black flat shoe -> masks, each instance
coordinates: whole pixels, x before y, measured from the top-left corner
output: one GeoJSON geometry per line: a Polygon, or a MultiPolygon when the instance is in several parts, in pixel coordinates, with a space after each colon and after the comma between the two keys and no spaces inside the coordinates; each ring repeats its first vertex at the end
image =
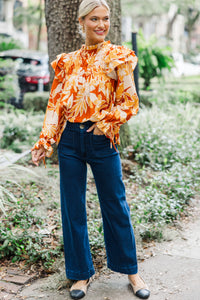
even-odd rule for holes
{"type": "Polygon", "coordinates": [[[84,297],[86,295],[87,291],[89,285],[91,280],[89,278],[86,283],[82,280],[78,281],[75,282],[70,289],[70,295],[72,299],[80,299],[84,297]]]}
{"type": "Polygon", "coordinates": [[[148,299],[150,295],[150,292],[147,286],[142,278],[140,277],[144,284],[143,286],[137,286],[132,283],[130,279],[129,280],[130,284],[132,287],[134,294],[139,298],[144,299],[148,299]]]}

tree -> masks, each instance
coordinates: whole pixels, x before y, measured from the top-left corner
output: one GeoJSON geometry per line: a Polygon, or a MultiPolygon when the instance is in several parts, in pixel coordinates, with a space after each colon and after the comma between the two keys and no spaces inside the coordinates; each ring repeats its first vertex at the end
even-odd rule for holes
{"type": "MultiPolygon", "coordinates": [[[[48,50],[49,54],[50,62],[54,60],[58,54],[63,53],[67,53],[79,49],[84,41],[83,40],[79,32],[78,19],[78,7],[82,0],[45,0],[45,12],[47,29],[48,41],[48,50]]],[[[121,44],[121,5],[120,0],[108,0],[108,3],[111,9],[111,26],[110,33],[108,37],[113,44],[121,44]]],[[[122,145],[127,146],[130,140],[130,136],[127,132],[128,132],[127,125],[122,127],[121,133],[120,133],[122,145]],[[122,134],[125,130],[127,134],[122,134]]],[[[51,68],[51,82],[53,79],[53,72],[51,68]]]]}
{"type": "Polygon", "coordinates": [[[200,10],[195,9],[190,7],[189,6],[186,14],[187,18],[187,19],[186,23],[185,28],[188,34],[187,47],[187,52],[189,52],[191,51],[191,47],[192,33],[196,24],[196,23],[199,18],[200,14],[200,10]]]}
{"type": "Polygon", "coordinates": [[[128,15],[133,17],[134,18],[140,17],[144,17],[146,18],[151,17],[154,15],[159,15],[166,11],[167,9],[168,4],[171,0],[160,1],[158,0],[147,0],[143,1],[139,0],[123,0],[122,3],[122,12],[124,15],[128,15]]]}

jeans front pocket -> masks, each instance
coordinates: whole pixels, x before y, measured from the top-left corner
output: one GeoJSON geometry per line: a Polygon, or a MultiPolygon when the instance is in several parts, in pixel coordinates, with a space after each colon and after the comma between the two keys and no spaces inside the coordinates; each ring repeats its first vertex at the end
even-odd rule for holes
{"type": "Polygon", "coordinates": [[[105,135],[94,135],[93,133],[92,138],[92,145],[95,157],[105,157],[111,155],[115,152],[116,152],[114,148],[109,145],[111,145],[110,141],[109,137],[108,139],[105,135]]]}

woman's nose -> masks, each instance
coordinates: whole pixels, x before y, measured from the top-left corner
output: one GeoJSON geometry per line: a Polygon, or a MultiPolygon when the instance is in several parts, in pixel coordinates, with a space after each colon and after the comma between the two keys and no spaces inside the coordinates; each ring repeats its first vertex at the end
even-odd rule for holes
{"type": "Polygon", "coordinates": [[[104,24],[103,20],[99,20],[99,24],[97,25],[101,28],[104,28],[104,24]]]}

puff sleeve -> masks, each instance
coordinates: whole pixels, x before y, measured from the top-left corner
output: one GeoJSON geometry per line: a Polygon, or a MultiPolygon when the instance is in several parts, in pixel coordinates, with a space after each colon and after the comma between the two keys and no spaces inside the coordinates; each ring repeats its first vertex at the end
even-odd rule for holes
{"type": "Polygon", "coordinates": [[[38,149],[42,146],[45,148],[47,157],[50,157],[53,151],[51,144],[57,143],[58,138],[58,134],[62,125],[64,121],[64,115],[61,108],[60,103],[60,99],[62,95],[63,85],[64,85],[65,71],[63,58],[63,54],[57,56],[57,59],[51,63],[51,65],[55,72],[55,74],[51,89],[50,95],[48,103],[41,133],[38,141],[31,150],[38,149]]]}
{"type": "Polygon", "coordinates": [[[119,130],[121,125],[129,120],[132,116],[137,114],[139,106],[139,100],[136,91],[133,72],[137,64],[137,58],[134,52],[126,47],[120,46],[112,53],[106,58],[106,66],[105,70],[108,76],[116,80],[115,99],[111,111],[105,113],[104,118],[100,121],[96,123],[97,127],[109,138],[114,142],[114,141],[118,144],[120,143],[119,136],[119,130]]]}

